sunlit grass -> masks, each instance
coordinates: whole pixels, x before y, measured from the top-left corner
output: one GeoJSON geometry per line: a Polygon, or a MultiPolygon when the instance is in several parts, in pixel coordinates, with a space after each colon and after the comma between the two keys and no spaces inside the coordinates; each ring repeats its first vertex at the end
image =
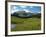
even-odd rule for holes
{"type": "Polygon", "coordinates": [[[41,22],[40,18],[20,18],[12,16],[11,18],[11,22],[12,24],[16,24],[16,28],[10,30],[15,31],[21,31],[32,30],[40,30],[41,28],[41,22]]]}

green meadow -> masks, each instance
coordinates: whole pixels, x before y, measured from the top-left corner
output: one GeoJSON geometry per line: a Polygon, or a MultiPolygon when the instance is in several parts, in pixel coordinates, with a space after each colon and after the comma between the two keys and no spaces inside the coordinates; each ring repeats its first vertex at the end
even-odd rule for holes
{"type": "Polygon", "coordinates": [[[11,24],[16,24],[16,28],[10,30],[13,31],[23,31],[34,30],[40,30],[41,28],[41,19],[39,18],[34,18],[36,17],[32,18],[20,18],[13,16],[11,16],[11,24]]]}

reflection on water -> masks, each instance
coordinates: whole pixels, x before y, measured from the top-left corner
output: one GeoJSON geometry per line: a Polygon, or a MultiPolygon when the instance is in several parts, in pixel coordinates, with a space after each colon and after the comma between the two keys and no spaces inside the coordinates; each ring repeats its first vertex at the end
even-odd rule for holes
{"type": "Polygon", "coordinates": [[[11,24],[11,29],[14,29],[16,26],[16,24],[11,24]]]}

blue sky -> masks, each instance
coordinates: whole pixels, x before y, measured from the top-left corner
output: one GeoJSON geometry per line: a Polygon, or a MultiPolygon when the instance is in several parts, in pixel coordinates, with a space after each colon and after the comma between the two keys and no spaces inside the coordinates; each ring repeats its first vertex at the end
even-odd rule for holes
{"type": "Polygon", "coordinates": [[[29,6],[17,5],[11,5],[11,13],[13,13],[17,11],[23,11],[35,13],[40,13],[41,9],[41,7],[39,6],[29,6]]]}

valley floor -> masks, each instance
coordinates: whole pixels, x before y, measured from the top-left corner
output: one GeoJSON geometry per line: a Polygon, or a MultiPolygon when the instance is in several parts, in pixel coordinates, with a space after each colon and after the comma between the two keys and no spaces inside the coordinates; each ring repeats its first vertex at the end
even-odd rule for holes
{"type": "Polygon", "coordinates": [[[41,19],[39,18],[20,18],[12,16],[11,17],[11,24],[15,24],[17,26],[13,29],[10,30],[13,31],[23,31],[34,30],[40,30],[41,28],[41,19]]]}

